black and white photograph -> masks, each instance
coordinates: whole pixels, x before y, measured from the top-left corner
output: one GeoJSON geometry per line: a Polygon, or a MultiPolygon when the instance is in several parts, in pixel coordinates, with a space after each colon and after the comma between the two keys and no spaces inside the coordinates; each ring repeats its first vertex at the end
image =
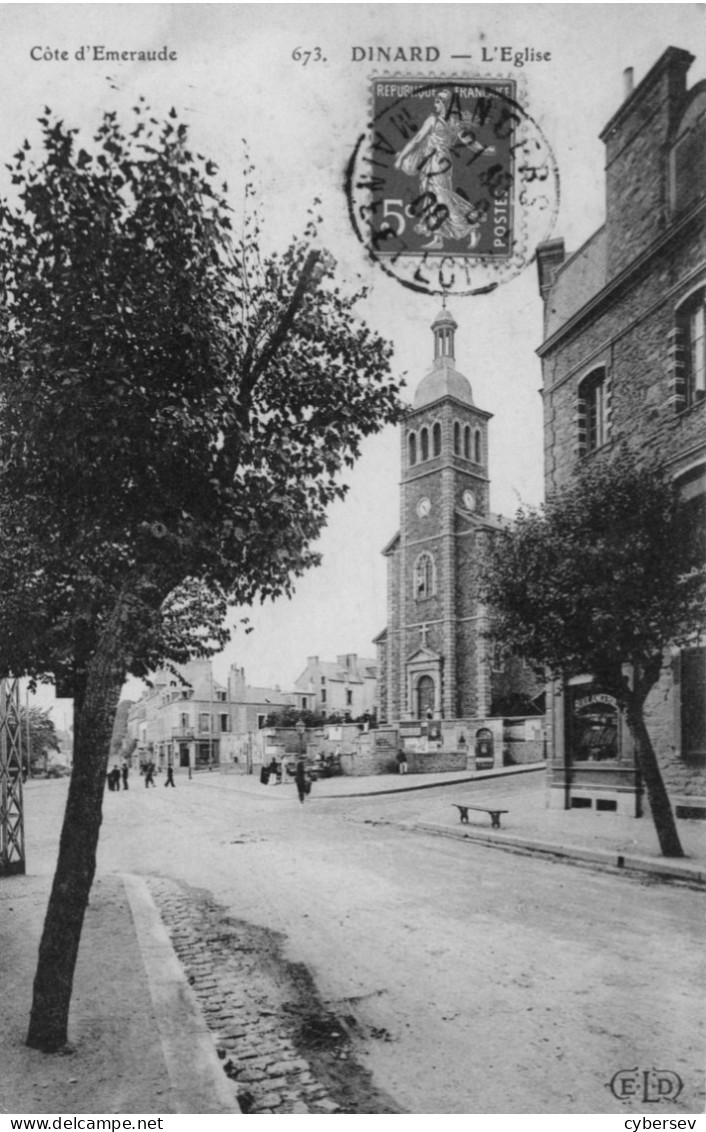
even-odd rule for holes
{"type": "Polygon", "coordinates": [[[706,1094],[706,6],[697,4],[398,3],[0,3],[0,1129],[155,1129],[224,1128],[242,1115],[474,1115],[492,1130],[532,1116],[632,1132],[702,1130],[706,1094]]]}

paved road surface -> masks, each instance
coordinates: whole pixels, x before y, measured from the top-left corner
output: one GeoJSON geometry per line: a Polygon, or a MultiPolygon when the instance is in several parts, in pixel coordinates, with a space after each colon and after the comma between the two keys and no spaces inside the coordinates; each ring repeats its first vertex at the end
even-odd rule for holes
{"type": "MultiPolygon", "coordinates": [[[[683,887],[637,880],[422,834],[399,824],[448,810],[450,795],[442,789],[374,798],[297,801],[294,786],[272,787],[255,796],[239,791],[237,778],[205,774],[191,782],[178,777],[176,789],[145,789],[135,776],[129,793],[107,794],[98,869],[165,877],[206,891],[234,917],[285,935],[287,959],[306,964],[330,1008],[353,1015],[364,1033],[378,1035],[366,1044],[363,1057],[378,1083],[403,1110],[416,1113],[571,1112],[642,1112],[646,1106],[616,1101],[607,1085],[619,1069],[656,1066],[677,1071],[685,1085],[677,1104],[661,1105],[664,1112],[702,1112],[704,1047],[700,988],[704,973],[703,895],[683,887]]],[[[519,804],[524,791],[541,789],[541,784],[523,777],[486,784],[487,795],[519,804]]]]}

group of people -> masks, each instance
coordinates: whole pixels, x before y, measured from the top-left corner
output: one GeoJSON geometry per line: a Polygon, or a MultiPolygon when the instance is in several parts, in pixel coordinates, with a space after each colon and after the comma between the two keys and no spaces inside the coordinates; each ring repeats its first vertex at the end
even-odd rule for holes
{"type": "MultiPolygon", "coordinates": [[[[108,771],[107,776],[108,790],[113,791],[120,791],[122,781],[122,789],[127,790],[129,786],[129,763],[125,759],[120,766],[115,765],[108,771]]],[[[157,768],[153,761],[140,763],[140,773],[143,777],[145,787],[156,786],[154,778],[157,768]]],[[[165,786],[175,787],[173,767],[170,763],[166,769],[165,786]]]]}
{"type": "MultiPolygon", "coordinates": [[[[285,781],[288,771],[287,765],[284,759],[278,764],[274,756],[269,764],[262,767],[260,779],[263,785],[278,783],[285,781]]],[[[305,758],[299,758],[297,762],[294,777],[300,802],[303,803],[311,790],[311,777],[308,773],[305,758]]]]}
{"type": "Polygon", "coordinates": [[[107,776],[108,789],[111,791],[120,791],[122,781],[122,789],[126,791],[129,787],[129,765],[125,759],[120,766],[115,765],[108,771],[107,776]]]}

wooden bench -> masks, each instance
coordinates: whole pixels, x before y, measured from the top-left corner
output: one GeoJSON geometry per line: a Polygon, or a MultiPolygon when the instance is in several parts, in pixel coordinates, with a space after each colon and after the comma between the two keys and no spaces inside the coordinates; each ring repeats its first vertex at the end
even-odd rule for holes
{"type": "Polygon", "coordinates": [[[507,809],[497,809],[473,805],[452,804],[459,810],[461,824],[468,824],[468,811],[471,810],[488,813],[491,818],[491,824],[492,828],[500,828],[500,816],[509,812],[507,809]]]}

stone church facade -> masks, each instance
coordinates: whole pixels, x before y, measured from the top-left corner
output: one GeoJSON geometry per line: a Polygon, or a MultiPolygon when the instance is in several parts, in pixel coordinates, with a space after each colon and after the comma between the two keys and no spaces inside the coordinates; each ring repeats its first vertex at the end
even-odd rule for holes
{"type": "Polygon", "coordinates": [[[485,542],[504,521],[489,510],[488,431],[491,414],[475,405],[469,380],[455,368],[455,337],[457,323],[445,308],[432,323],[434,351],[433,365],[416,390],[413,404],[401,429],[401,528],[383,552],[388,560],[388,627],[378,636],[379,722],[482,718],[490,715],[493,695],[492,648],[482,635],[486,623],[478,598],[480,560],[485,542]]]}

